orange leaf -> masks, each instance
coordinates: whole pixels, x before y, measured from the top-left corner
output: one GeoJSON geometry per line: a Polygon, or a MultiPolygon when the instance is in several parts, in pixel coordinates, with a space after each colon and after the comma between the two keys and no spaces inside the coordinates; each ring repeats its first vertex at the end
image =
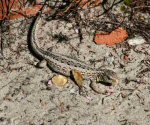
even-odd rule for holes
{"type": "Polygon", "coordinates": [[[109,34],[106,34],[96,33],[94,40],[96,44],[104,44],[110,46],[112,46],[118,43],[120,43],[124,41],[126,38],[127,40],[128,35],[127,31],[120,27],[117,29],[116,29],[109,34]]]}

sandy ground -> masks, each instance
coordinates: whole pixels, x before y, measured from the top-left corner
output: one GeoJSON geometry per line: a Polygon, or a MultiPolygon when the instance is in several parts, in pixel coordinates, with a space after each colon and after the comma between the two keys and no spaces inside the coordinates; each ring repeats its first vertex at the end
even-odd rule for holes
{"type": "MultiPolygon", "coordinates": [[[[93,36],[94,32],[87,28],[84,32],[83,39],[81,43],[78,38],[77,30],[73,22],[71,23],[57,20],[46,23],[43,20],[37,34],[37,39],[39,40],[39,44],[42,48],[61,53],[77,58],[98,68],[98,67],[103,66],[117,72],[120,79],[119,86],[109,88],[113,92],[109,95],[102,95],[96,93],[89,88],[88,97],[79,96],[78,88],[70,78],[67,86],[63,88],[59,88],[54,85],[47,86],[48,81],[56,74],[46,67],[42,69],[36,68],[35,66],[38,61],[29,51],[27,45],[27,33],[31,20],[25,20],[23,21],[19,21],[11,24],[9,35],[6,39],[4,50],[4,59],[0,61],[0,125],[146,125],[150,124],[150,71],[150,45],[146,43],[134,46],[129,46],[127,41],[112,47],[110,47],[103,45],[96,45],[93,41],[93,36]],[[59,41],[57,35],[62,33],[69,40],[59,41]],[[128,59],[124,59],[124,55],[128,55],[128,59]],[[51,38],[52,35],[56,37],[51,38]]],[[[86,81],[87,85],[88,81],[86,81]]]]}

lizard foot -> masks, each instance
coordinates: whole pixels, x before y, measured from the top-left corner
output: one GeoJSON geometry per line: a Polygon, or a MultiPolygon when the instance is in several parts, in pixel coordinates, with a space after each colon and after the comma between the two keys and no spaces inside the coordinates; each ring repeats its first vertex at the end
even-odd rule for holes
{"type": "Polygon", "coordinates": [[[43,68],[47,65],[47,61],[45,60],[43,60],[39,62],[35,65],[39,68],[43,68]]]}

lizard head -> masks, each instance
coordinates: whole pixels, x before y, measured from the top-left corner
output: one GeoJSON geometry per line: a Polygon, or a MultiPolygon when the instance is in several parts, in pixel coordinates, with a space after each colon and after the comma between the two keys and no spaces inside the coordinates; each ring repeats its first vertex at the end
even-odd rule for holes
{"type": "Polygon", "coordinates": [[[96,80],[97,83],[100,83],[111,86],[111,85],[114,86],[118,84],[119,83],[119,79],[117,75],[114,71],[106,69],[102,69],[102,72],[97,75],[96,80]]]}

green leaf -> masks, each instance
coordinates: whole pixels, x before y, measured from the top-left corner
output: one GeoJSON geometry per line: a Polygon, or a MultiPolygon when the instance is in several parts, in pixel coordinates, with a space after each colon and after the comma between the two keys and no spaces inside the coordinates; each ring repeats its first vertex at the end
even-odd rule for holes
{"type": "Polygon", "coordinates": [[[124,0],[124,4],[127,6],[130,6],[133,1],[131,0],[124,0]]]}
{"type": "Polygon", "coordinates": [[[126,9],[126,7],[124,5],[120,7],[120,10],[124,12],[126,9]]]}

